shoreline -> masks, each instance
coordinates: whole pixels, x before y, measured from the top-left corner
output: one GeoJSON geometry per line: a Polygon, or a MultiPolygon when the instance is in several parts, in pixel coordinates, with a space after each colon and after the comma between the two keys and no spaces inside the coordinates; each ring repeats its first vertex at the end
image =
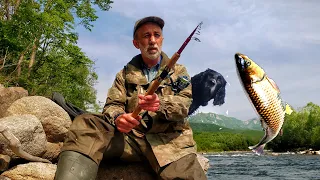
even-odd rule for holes
{"type": "MultiPolygon", "coordinates": [[[[284,155],[288,154],[295,155],[320,155],[320,150],[310,150],[296,151],[278,152],[274,152],[269,150],[265,150],[264,153],[266,155],[271,155],[275,156],[280,155],[284,155]]],[[[240,153],[238,154],[249,153],[254,153],[250,150],[246,151],[211,151],[206,152],[202,151],[196,152],[199,154],[203,155],[220,154],[235,154],[240,153]]]]}
{"type": "Polygon", "coordinates": [[[216,154],[223,153],[227,154],[238,153],[249,153],[253,152],[250,150],[248,151],[198,151],[199,154],[216,154]]]}

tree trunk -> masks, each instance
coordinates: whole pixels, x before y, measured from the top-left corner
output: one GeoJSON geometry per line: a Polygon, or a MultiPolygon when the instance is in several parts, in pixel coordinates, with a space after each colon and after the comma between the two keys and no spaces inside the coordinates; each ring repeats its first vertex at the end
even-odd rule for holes
{"type": "Polygon", "coordinates": [[[16,8],[18,8],[20,4],[20,0],[16,0],[15,7],[16,8]]]}
{"type": "Polygon", "coordinates": [[[35,62],[35,58],[36,54],[39,41],[37,38],[35,38],[34,43],[32,49],[32,51],[29,64],[28,71],[28,77],[30,76],[31,70],[35,62]]]}
{"type": "Polygon", "coordinates": [[[5,0],[5,7],[4,5],[5,10],[5,14],[6,20],[10,20],[11,19],[10,10],[10,1],[9,0],[5,0]]]}
{"type": "Polygon", "coordinates": [[[1,60],[0,61],[2,64],[2,66],[0,68],[1,71],[4,67],[7,55],[8,51],[8,48],[7,48],[4,58],[1,60]]]}
{"type": "Polygon", "coordinates": [[[21,73],[21,64],[24,59],[24,55],[26,51],[22,52],[19,58],[19,60],[17,66],[17,76],[20,77],[21,73]]]}
{"type": "Polygon", "coordinates": [[[24,59],[25,53],[28,52],[29,48],[31,44],[29,44],[23,52],[20,53],[22,54],[20,54],[16,69],[17,71],[17,76],[19,77],[21,74],[21,65],[24,59]]]}
{"type": "Polygon", "coordinates": [[[21,1],[20,0],[16,0],[14,7],[14,11],[15,13],[18,9],[21,1]]]}

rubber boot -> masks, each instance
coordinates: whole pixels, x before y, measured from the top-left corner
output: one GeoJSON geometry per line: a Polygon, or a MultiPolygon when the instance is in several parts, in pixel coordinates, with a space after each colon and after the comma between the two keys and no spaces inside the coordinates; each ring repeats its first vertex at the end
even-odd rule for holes
{"type": "Polygon", "coordinates": [[[55,180],[95,180],[97,175],[98,170],[98,166],[93,160],[88,157],[83,155],[83,154],[73,151],[64,151],[59,155],[59,160],[57,165],[57,169],[55,175],[55,180]]]}

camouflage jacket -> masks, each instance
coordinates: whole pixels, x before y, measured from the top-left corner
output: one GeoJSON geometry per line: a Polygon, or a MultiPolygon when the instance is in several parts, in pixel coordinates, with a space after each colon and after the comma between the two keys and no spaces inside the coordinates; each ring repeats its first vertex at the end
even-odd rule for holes
{"type": "MultiPolygon", "coordinates": [[[[148,112],[148,113],[152,119],[152,125],[146,129],[141,124],[132,131],[143,132],[147,140],[150,144],[160,166],[163,166],[188,154],[196,152],[196,144],[193,138],[192,130],[187,120],[188,110],[192,101],[192,89],[191,84],[177,94],[174,94],[170,86],[165,85],[165,83],[170,83],[170,79],[166,78],[160,85],[156,92],[160,100],[160,109],[156,112],[148,112]]],[[[145,94],[149,85],[149,84],[142,70],[141,62],[143,57],[139,54],[130,61],[125,68],[118,72],[111,88],[109,89],[107,98],[103,113],[111,123],[114,123],[115,116],[124,112],[129,113],[133,112],[137,105],[138,101],[137,94],[145,94]]],[[[170,73],[174,73],[170,76],[174,82],[179,77],[184,75],[191,79],[185,67],[179,64],[175,64],[170,73]]],[[[170,60],[163,51],[161,54],[163,58],[157,76],[161,73],[167,63],[170,60]]]]}

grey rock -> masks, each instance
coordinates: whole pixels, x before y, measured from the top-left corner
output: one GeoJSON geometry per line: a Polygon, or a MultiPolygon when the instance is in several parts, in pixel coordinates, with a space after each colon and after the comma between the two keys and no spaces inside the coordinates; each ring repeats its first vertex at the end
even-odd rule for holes
{"type": "Polygon", "coordinates": [[[56,165],[47,163],[35,162],[29,162],[31,163],[21,164],[16,166],[2,173],[1,175],[11,179],[14,180],[53,180],[54,178],[55,173],[56,169],[56,165]]]}
{"type": "MultiPolygon", "coordinates": [[[[5,117],[0,119],[1,125],[7,127],[10,132],[20,141],[22,150],[23,150],[30,154],[34,156],[39,156],[43,154],[46,148],[46,138],[44,130],[39,120],[35,116],[31,115],[12,115],[14,116],[5,117]]],[[[12,151],[8,145],[9,143],[7,139],[0,133],[0,153],[8,155],[12,157],[17,157],[12,151]]]]}
{"type": "Polygon", "coordinates": [[[11,161],[11,157],[7,155],[0,154],[0,171],[4,171],[8,169],[10,161],[11,161]]]}
{"type": "Polygon", "coordinates": [[[43,156],[42,154],[42,158],[50,160],[52,162],[57,162],[59,154],[61,150],[62,145],[64,144],[62,143],[53,143],[47,142],[46,146],[46,150],[44,154],[43,156]]]}
{"type": "Polygon", "coordinates": [[[40,96],[27,96],[29,97],[24,97],[14,102],[7,110],[7,116],[12,115],[32,114],[38,118],[42,124],[49,142],[55,143],[59,142],[63,142],[67,132],[72,123],[70,118],[66,111],[58,105],[51,100],[47,98],[40,96]]]}
{"type": "Polygon", "coordinates": [[[28,96],[28,91],[20,87],[13,87],[5,88],[4,86],[0,85],[0,105],[1,103],[0,110],[0,118],[5,116],[5,113],[8,108],[9,108],[12,103],[21,98],[24,97],[28,96]]]}

